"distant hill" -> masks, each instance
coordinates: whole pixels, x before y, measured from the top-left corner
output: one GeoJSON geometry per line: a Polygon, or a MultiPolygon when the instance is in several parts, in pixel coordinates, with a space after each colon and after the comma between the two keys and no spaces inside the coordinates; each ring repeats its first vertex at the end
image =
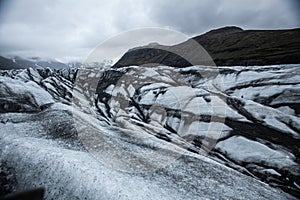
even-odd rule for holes
{"type": "Polygon", "coordinates": [[[36,58],[28,59],[18,57],[8,58],[1,56],[0,57],[0,70],[19,69],[29,68],[30,67],[34,69],[41,68],[46,68],[48,67],[54,69],[60,69],[72,67],[77,67],[81,65],[81,63],[73,62],[75,63],[69,63],[67,64],[53,60],[54,61],[49,61],[41,60],[40,58],[36,58]]]}
{"type": "Polygon", "coordinates": [[[26,68],[18,64],[11,59],[10,59],[0,56],[0,70],[18,69],[19,69],[26,68]]]}
{"type": "Polygon", "coordinates": [[[278,30],[244,30],[238,27],[225,27],[219,29],[213,30],[199,36],[197,36],[177,45],[171,46],[165,46],[153,43],[149,46],[134,48],[125,53],[121,58],[114,66],[115,67],[134,65],[142,65],[150,63],[156,63],[178,67],[184,67],[197,64],[198,65],[206,64],[207,66],[212,64],[207,60],[200,58],[191,64],[181,56],[192,57],[196,55],[198,50],[191,48],[191,40],[198,42],[209,54],[216,65],[221,66],[248,65],[260,65],[283,64],[291,64],[300,63],[300,29],[278,30]]]}

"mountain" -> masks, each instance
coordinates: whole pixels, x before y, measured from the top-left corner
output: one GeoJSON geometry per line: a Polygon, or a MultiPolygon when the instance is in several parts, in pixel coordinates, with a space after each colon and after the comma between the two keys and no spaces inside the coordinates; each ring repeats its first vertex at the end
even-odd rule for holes
{"type": "Polygon", "coordinates": [[[4,70],[17,69],[24,69],[25,67],[26,66],[22,66],[16,63],[16,61],[15,63],[13,59],[10,59],[0,56],[0,70],[4,70]]]}
{"type": "Polygon", "coordinates": [[[300,135],[300,78],[300,65],[289,65],[212,67],[208,66],[177,67],[159,66],[150,68],[139,66],[109,68],[24,69],[0,70],[0,182],[5,193],[44,186],[46,199],[256,199],[296,199],[300,197],[299,145],[300,135]]]}
{"type": "Polygon", "coordinates": [[[58,61],[52,60],[43,60],[39,58],[35,57],[30,59],[27,59],[19,57],[5,58],[7,57],[0,56],[0,70],[18,69],[31,68],[35,69],[40,68],[46,68],[48,67],[54,69],[60,69],[72,67],[78,67],[82,64],[79,64],[75,62],[67,64],[58,61]]]}
{"type": "Polygon", "coordinates": [[[300,63],[300,29],[280,30],[244,30],[238,27],[226,27],[210,31],[202,35],[194,37],[180,44],[172,46],[165,46],[157,44],[152,44],[149,46],[134,48],[125,53],[114,66],[117,67],[135,65],[142,65],[156,63],[155,65],[163,64],[164,65],[179,67],[184,67],[194,65],[213,65],[206,57],[208,56],[201,57],[202,53],[200,53],[200,58],[192,61],[187,61],[186,58],[193,57],[200,51],[193,47],[193,41],[195,41],[201,45],[208,53],[217,66],[258,65],[285,64],[291,64],[300,63]]]}

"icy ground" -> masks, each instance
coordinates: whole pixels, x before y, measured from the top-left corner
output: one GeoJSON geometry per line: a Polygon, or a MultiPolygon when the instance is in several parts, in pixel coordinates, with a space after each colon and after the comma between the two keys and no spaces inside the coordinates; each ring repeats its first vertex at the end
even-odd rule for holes
{"type": "Polygon", "coordinates": [[[147,68],[135,66],[115,69],[67,69],[61,70],[39,69],[0,71],[0,136],[1,182],[6,183],[1,191],[11,192],[42,186],[46,188],[46,199],[291,199],[299,197],[299,188],[300,88],[300,65],[276,65],[278,66],[224,67],[217,68],[196,66],[179,69],[165,66],[147,68]]]}

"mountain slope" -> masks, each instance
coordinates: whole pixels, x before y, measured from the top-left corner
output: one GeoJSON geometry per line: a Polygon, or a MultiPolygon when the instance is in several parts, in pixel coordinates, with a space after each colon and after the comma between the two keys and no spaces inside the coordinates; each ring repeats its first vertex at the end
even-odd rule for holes
{"type": "Polygon", "coordinates": [[[204,59],[200,59],[193,63],[190,63],[181,56],[187,48],[190,55],[196,54],[195,50],[188,48],[191,44],[191,40],[198,42],[209,54],[217,66],[253,65],[287,64],[291,64],[300,63],[300,29],[282,30],[243,30],[237,27],[226,27],[210,31],[202,35],[193,38],[180,44],[172,46],[152,45],[139,48],[135,48],[126,52],[114,66],[117,67],[135,65],[142,65],[152,63],[156,63],[170,66],[183,67],[194,65],[210,65],[211,63],[204,59]],[[174,52],[179,52],[179,54],[174,54],[174,52]]]}

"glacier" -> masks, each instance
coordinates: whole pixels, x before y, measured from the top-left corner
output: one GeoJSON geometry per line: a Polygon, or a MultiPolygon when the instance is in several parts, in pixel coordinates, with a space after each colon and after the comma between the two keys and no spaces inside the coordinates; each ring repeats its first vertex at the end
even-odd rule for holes
{"type": "Polygon", "coordinates": [[[296,199],[299,195],[299,177],[300,101],[300,67],[295,65],[217,67],[199,66],[176,68],[169,66],[146,67],[136,66],[113,68],[100,68],[36,69],[0,70],[0,167],[9,170],[11,181],[8,192],[20,191],[38,187],[46,187],[46,199],[296,199]]]}

